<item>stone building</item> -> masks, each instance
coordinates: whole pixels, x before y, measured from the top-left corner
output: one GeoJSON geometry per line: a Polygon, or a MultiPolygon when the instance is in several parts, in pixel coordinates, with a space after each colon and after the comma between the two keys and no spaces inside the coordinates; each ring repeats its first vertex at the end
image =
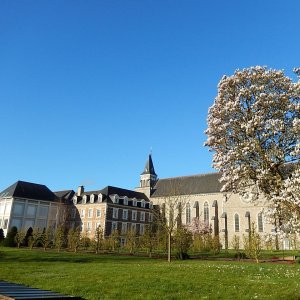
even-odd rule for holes
{"type": "Polygon", "coordinates": [[[78,188],[77,194],[73,196],[73,206],[71,209],[71,217],[72,227],[76,227],[79,226],[88,236],[93,237],[96,229],[99,225],[103,229],[105,238],[111,235],[114,230],[118,230],[121,237],[121,243],[124,243],[126,238],[126,234],[129,229],[134,229],[138,235],[144,234],[145,228],[146,225],[153,221],[152,207],[153,209],[152,203],[145,194],[134,191],[111,186],[108,186],[101,190],[91,191],[85,192],[83,185],[78,188]]]}
{"type": "Polygon", "coordinates": [[[0,226],[4,231],[5,236],[8,229],[15,226],[19,229],[23,228],[28,229],[29,227],[36,228],[41,228],[50,227],[55,228],[60,224],[66,220],[65,213],[67,209],[64,203],[51,191],[44,185],[20,181],[18,181],[0,193],[0,226]]]}
{"type": "Polygon", "coordinates": [[[212,173],[170,178],[162,179],[158,180],[150,154],[143,172],[140,177],[140,186],[135,190],[145,193],[154,204],[161,206],[167,201],[176,201],[182,203],[180,217],[182,224],[190,225],[194,218],[199,218],[200,221],[210,225],[214,235],[219,235],[223,247],[231,247],[231,242],[234,236],[239,236],[242,245],[243,236],[248,234],[251,224],[255,224],[258,232],[263,236],[272,233],[272,225],[266,222],[263,214],[264,204],[263,199],[254,204],[249,201],[249,198],[245,194],[242,198],[239,194],[221,193],[221,185],[219,181],[221,173],[212,173]]]}
{"type": "Polygon", "coordinates": [[[181,223],[189,225],[196,218],[210,226],[214,235],[219,235],[223,247],[231,247],[231,241],[236,234],[241,239],[249,232],[250,226],[254,223],[258,231],[262,236],[272,233],[272,225],[266,222],[263,214],[264,204],[262,200],[254,204],[250,202],[246,194],[242,197],[237,194],[222,193],[219,180],[221,175],[217,173],[203,174],[162,179],[158,179],[151,156],[149,155],[142,173],[140,175],[140,184],[134,191],[111,186],[106,187],[100,190],[90,191],[85,191],[83,186],[79,187],[76,193],[72,190],[59,191],[53,193],[46,186],[37,184],[19,181],[0,193],[0,226],[6,233],[8,228],[15,226],[19,228],[37,227],[42,228],[51,226],[56,227],[61,223],[71,228],[80,227],[88,236],[93,237],[98,226],[102,228],[107,238],[115,229],[119,231],[122,243],[125,243],[126,233],[129,229],[135,229],[138,234],[143,234],[147,225],[154,219],[153,212],[153,205],[161,206],[167,201],[181,201],[180,217],[181,223]]]}

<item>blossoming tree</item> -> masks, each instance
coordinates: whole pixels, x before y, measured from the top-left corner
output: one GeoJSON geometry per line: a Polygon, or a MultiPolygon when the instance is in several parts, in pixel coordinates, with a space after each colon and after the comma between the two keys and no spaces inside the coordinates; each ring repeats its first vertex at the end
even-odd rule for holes
{"type": "MultiPolygon", "coordinates": [[[[258,195],[262,195],[269,205],[271,215],[277,222],[278,229],[282,224],[282,220],[288,221],[294,225],[299,225],[300,211],[300,170],[299,166],[300,152],[300,81],[294,82],[281,71],[258,66],[236,71],[233,76],[223,77],[218,86],[218,93],[213,105],[209,108],[208,119],[208,128],[206,132],[208,138],[205,144],[214,152],[213,159],[213,167],[222,173],[223,192],[247,193],[253,201],[257,201],[258,195]]],[[[295,73],[300,77],[300,69],[294,69],[295,73]]]]}

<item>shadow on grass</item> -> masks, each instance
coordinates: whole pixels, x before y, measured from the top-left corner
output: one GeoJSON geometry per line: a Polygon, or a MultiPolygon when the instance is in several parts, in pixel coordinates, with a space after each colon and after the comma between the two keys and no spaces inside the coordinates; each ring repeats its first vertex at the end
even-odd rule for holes
{"type": "Polygon", "coordinates": [[[38,249],[28,250],[30,249],[21,249],[7,248],[9,249],[0,252],[0,262],[49,262],[53,263],[57,262],[78,263],[115,263],[119,264],[132,262],[131,263],[143,261],[149,261],[149,258],[145,257],[141,257],[128,255],[121,255],[117,253],[113,254],[105,254],[83,253],[61,252],[54,252],[50,250],[46,251],[42,251],[38,249]]]}

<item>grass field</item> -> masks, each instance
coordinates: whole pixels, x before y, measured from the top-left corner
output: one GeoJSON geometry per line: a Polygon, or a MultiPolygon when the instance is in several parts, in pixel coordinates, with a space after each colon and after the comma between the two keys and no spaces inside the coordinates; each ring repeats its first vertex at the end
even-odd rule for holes
{"type": "Polygon", "coordinates": [[[170,264],[164,260],[127,256],[83,254],[47,252],[36,250],[5,248],[0,248],[0,280],[4,280],[82,297],[86,299],[230,299],[300,299],[300,264],[286,265],[269,263],[231,262],[194,260],[180,261],[175,261],[170,264]]]}

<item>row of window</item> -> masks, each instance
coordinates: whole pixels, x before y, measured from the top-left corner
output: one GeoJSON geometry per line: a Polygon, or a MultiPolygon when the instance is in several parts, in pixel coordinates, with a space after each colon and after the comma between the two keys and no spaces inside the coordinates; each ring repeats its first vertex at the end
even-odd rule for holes
{"type": "MultiPolygon", "coordinates": [[[[204,212],[203,216],[204,220],[205,223],[209,223],[209,206],[208,202],[205,202],[204,205],[204,212]]],[[[190,224],[191,222],[191,207],[190,203],[187,203],[186,206],[186,224],[190,224]]],[[[196,211],[196,217],[199,218],[199,206],[197,206],[195,207],[196,211]]]]}
{"type": "MultiPolygon", "coordinates": [[[[262,213],[259,213],[257,217],[258,232],[262,232],[264,231],[263,224],[263,217],[262,213]]],[[[236,213],[234,216],[234,226],[235,232],[239,232],[240,230],[240,218],[239,214],[236,213]]]]}
{"type": "MultiPolygon", "coordinates": [[[[121,228],[121,234],[126,234],[129,229],[130,231],[130,229],[136,232],[137,233],[137,224],[135,223],[122,223],[121,228]]],[[[145,225],[143,224],[139,224],[139,231],[138,233],[141,235],[143,235],[145,231],[145,225]]],[[[112,222],[111,232],[115,232],[113,231],[118,230],[118,222],[112,222]]]]}
{"type": "MultiPolygon", "coordinates": [[[[89,218],[93,218],[94,216],[94,210],[93,208],[89,208],[88,210],[87,208],[87,217],[89,218]]],[[[102,214],[101,209],[96,209],[95,216],[95,217],[100,218],[102,214]]],[[[86,209],[81,209],[80,217],[85,218],[86,213],[86,209]]],[[[76,217],[76,208],[73,208],[72,210],[71,217],[74,218],[76,217]]]]}
{"type": "MultiPolygon", "coordinates": [[[[119,217],[119,210],[121,210],[122,214],[122,219],[127,220],[128,218],[128,209],[122,209],[124,210],[117,208],[113,208],[113,216],[111,216],[115,219],[118,219],[119,217]]],[[[137,221],[138,217],[137,211],[133,210],[129,210],[131,211],[131,220],[136,221],[137,221]]],[[[145,221],[146,213],[147,212],[141,211],[139,215],[139,221],[145,221]]],[[[150,212],[149,214],[149,222],[152,222],[153,220],[153,216],[150,212]]]]}

